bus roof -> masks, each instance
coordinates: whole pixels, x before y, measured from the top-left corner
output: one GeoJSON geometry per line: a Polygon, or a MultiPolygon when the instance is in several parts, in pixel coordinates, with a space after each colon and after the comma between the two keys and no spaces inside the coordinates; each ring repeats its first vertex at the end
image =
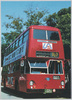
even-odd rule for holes
{"type": "Polygon", "coordinates": [[[10,45],[14,43],[19,37],[29,29],[31,28],[36,29],[49,30],[58,31],[60,29],[53,27],[49,26],[37,25],[33,25],[29,27],[24,31],[22,31],[24,32],[20,34],[7,48],[4,49],[6,50],[9,46],[10,48],[10,45]]]}
{"type": "Polygon", "coordinates": [[[60,29],[53,27],[49,26],[37,25],[33,25],[28,28],[39,29],[48,30],[52,30],[55,31],[53,30],[57,31],[60,29]]]}

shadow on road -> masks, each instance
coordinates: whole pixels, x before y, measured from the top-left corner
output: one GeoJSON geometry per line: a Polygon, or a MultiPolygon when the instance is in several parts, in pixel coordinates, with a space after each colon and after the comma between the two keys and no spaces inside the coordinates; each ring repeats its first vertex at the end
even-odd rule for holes
{"type": "Polygon", "coordinates": [[[70,98],[68,94],[68,97],[65,93],[65,95],[61,95],[60,93],[60,95],[55,93],[56,94],[43,94],[39,93],[38,95],[38,93],[34,94],[28,94],[21,92],[16,91],[8,88],[4,89],[5,88],[1,87],[1,91],[4,93],[8,94],[9,96],[13,96],[26,99],[32,99],[36,98],[34,99],[38,98],[42,99],[40,98],[52,98],[50,99],[54,98],[58,98],[56,99],[61,98],[65,98],[63,99],[67,98],[70,98]]]}

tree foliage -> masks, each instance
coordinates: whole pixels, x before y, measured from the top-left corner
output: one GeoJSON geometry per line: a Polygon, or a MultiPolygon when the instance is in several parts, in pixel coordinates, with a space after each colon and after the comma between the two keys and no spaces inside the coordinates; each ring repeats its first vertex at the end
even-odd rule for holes
{"type": "Polygon", "coordinates": [[[27,16],[27,20],[24,24],[26,27],[27,28],[32,25],[43,25],[43,20],[44,16],[49,12],[45,10],[43,11],[35,11],[30,9],[29,11],[24,11],[27,16]]]}
{"type": "Polygon", "coordinates": [[[9,44],[13,41],[14,41],[17,36],[22,32],[23,24],[23,20],[22,19],[18,17],[19,18],[15,18],[9,15],[6,15],[6,16],[10,21],[10,22],[5,24],[6,29],[11,29],[12,31],[4,33],[1,34],[4,36],[4,37],[7,44],[9,44]]]}
{"type": "Polygon", "coordinates": [[[3,61],[5,50],[5,49],[8,45],[5,43],[1,45],[1,65],[3,65],[3,61]]]}

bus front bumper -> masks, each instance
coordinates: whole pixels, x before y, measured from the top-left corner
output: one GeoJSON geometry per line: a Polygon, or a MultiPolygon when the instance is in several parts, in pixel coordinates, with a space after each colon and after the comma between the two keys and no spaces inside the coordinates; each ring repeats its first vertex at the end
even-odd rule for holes
{"type": "Polygon", "coordinates": [[[42,94],[51,93],[60,93],[66,89],[27,89],[27,93],[44,93],[42,94]]]}

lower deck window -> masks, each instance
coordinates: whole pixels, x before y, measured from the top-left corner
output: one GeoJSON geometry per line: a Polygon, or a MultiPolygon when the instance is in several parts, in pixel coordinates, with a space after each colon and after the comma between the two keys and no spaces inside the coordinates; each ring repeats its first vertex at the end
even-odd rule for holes
{"type": "Polygon", "coordinates": [[[62,63],[61,61],[50,61],[49,68],[49,70],[48,70],[50,74],[63,74],[62,63]]]}

